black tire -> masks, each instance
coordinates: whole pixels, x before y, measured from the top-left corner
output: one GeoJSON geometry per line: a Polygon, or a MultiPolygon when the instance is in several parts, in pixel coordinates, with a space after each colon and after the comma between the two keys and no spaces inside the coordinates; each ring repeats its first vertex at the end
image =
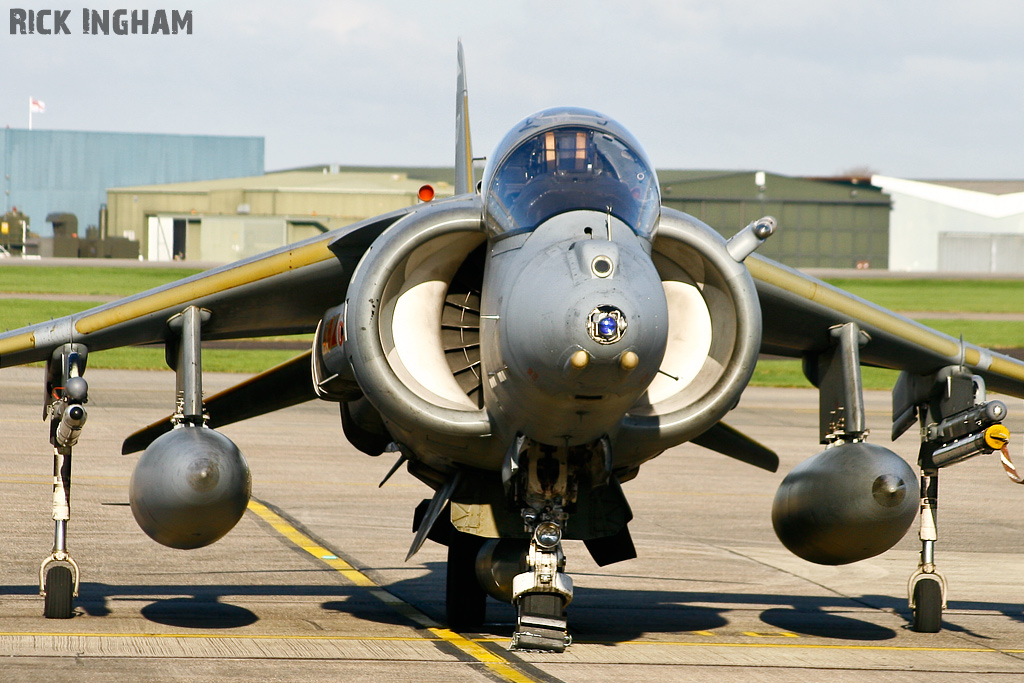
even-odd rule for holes
{"type": "Polygon", "coordinates": [[[485,540],[480,537],[453,530],[449,539],[446,586],[446,610],[448,626],[451,630],[461,631],[478,629],[484,622],[486,610],[486,592],[480,585],[476,576],[475,565],[477,556],[485,540]]]}
{"type": "Polygon", "coordinates": [[[72,616],[73,607],[72,603],[74,586],[72,571],[69,567],[61,565],[50,567],[45,576],[44,617],[50,619],[66,619],[72,616]]]}
{"type": "Polygon", "coordinates": [[[940,631],[942,618],[942,595],[940,583],[933,579],[922,579],[915,584],[914,595],[913,631],[924,633],[936,633],[940,631]]]}

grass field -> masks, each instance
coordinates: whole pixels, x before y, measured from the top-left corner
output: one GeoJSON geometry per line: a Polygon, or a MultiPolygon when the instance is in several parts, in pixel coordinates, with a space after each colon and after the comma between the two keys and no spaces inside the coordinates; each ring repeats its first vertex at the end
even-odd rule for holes
{"type": "MultiPolygon", "coordinates": [[[[127,296],[183,278],[202,271],[194,269],[171,269],[96,267],[4,267],[0,264],[0,292],[8,294],[50,294],[97,295],[117,297],[127,296]]],[[[9,330],[82,311],[100,305],[94,302],[52,299],[10,299],[0,299],[0,330],[9,330]]],[[[203,351],[203,366],[205,371],[222,372],[257,373],[298,355],[298,350],[235,350],[209,349],[203,351]]],[[[89,368],[106,368],[157,370],[166,369],[163,349],[159,347],[125,347],[89,353],[89,368]]],[[[291,337],[283,339],[308,339],[304,337],[291,337]]]]}
{"type": "MultiPolygon", "coordinates": [[[[813,387],[803,374],[801,360],[780,360],[770,359],[759,361],[750,384],[754,386],[789,387],[813,387]]],[[[862,367],[862,385],[866,389],[888,390],[892,388],[898,376],[898,372],[886,369],[867,367],[862,367]]]]}
{"type": "Polygon", "coordinates": [[[846,279],[827,279],[829,283],[891,310],[898,311],[927,311],[993,313],[1024,313],[1024,281],[1015,280],[870,279],[850,278],[846,279]]]}
{"type": "Polygon", "coordinates": [[[81,295],[104,295],[124,297],[201,272],[201,270],[180,268],[146,268],[54,266],[8,267],[0,266],[0,292],[17,293],[61,293],[81,295]]]}
{"type": "MultiPolygon", "coordinates": [[[[204,349],[202,355],[203,370],[210,372],[255,373],[261,372],[298,355],[303,352],[292,350],[242,350],[204,349]]],[[[90,353],[88,363],[90,368],[101,368],[155,370],[167,369],[164,358],[164,349],[160,347],[125,347],[90,353]]]]}
{"type": "MultiPolygon", "coordinates": [[[[916,279],[848,279],[827,279],[827,282],[893,311],[929,311],[949,313],[999,313],[1024,314],[1024,280],[938,280],[916,279]]],[[[966,341],[990,348],[1024,348],[1024,321],[974,320],[965,318],[919,319],[921,323],[956,338],[962,336],[966,341]]],[[[768,360],[759,362],[751,384],[761,386],[780,386],[811,387],[802,372],[800,360],[768,360]]],[[[871,389],[890,389],[899,374],[894,371],[875,368],[862,368],[863,387],[871,389]]]]}
{"type": "MultiPolygon", "coordinates": [[[[1024,314],[1024,297],[1019,296],[1024,281],[1002,280],[851,279],[829,279],[832,284],[895,311],[1014,313],[1024,314]]],[[[0,293],[100,295],[115,297],[131,295],[200,272],[193,269],[170,269],[95,267],[0,267],[0,293]]],[[[955,337],[962,335],[967,341],[991,348],[1024,348],[1024,322],[991,320],[973,320],[966,318],[920,320],[924,324],[955,337]]],[[[0,300],[0,330],[12,329],[81,311],[98,305],[92,302],[40,298],[32,299],[11,298],[0,300]]],[[[256,373],[299,354],[292,350],[231,350],[209,349],[203,355],[204,370],[256,373]]],[[[90,367],[144,369],[165,369],[162,348],[128,348],[92,353],[90,357],[90,367]]],[[[759,362],[752,384],[765,386],[811,386],[803,376],[799,360],[769,360],[759,362]]],[[[865,368],[862,375],[866,388],[890,388],[897,375],[893,371],[865,368]]]]}

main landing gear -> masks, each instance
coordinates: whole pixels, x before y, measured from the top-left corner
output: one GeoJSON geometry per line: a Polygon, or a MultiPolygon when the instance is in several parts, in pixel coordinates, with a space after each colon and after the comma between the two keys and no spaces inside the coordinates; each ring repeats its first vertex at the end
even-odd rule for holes
{"type": "Polygon", "coordinates": [[[73,598],[79,595],[79,567],[67,550],[67,527],[70,517],[70,497],[72,452],[87,418],[86,408],[88,385],[83,376],[87,358],[87,348],[78,344],[66,344],[55,352],[47,366],[46,413],[50,420],[50,441],[54,448],[52,515],[54,522],[54,540],[52,552],[40,565],[40,592],[44,599],[44,614],[45,618],[64,619],[73,615],[73,598]]]}
{"type": "Polygon", "coordinates": [[[457,531],[453,528],[449,531],[446,588],[446,615],[449,628],[458,631],[466,631],[478,629],[483,624],[485,619],[487,594],[477,579],[476,570],[477,557],[485,541],[482,537],[457,531]]]}
{"type": "MultiPolygon", "coordinates": [[[[432,526],[459,483],[457,475],[436,489],[435,498],[418,508],[414,527],[417,531],[410,557],[427,536],[448,546],[446,605],[448,627],[457,630],[476,630],[484,623],[487,594],[516,608],[516,625],[509,649],[561,652],[572,642],[567,630],[566,609],[573,597],[573,582],[564,572],[566,562],[562,547],[563,530],[569,515],[565,508],[575,505],[581,479],[588,486],[595,479],[607,484],[609,473],[610,450],[604,439],[596,449],[601,460],[595,465],[589,449],[576,452],[529,443],[524,437],[517,437],[502,469],[502,481],[511,506],[500,513],[506,533],[504,537],[493,528],[484,536],[462,530],[480,529],[479,518],[492,518],[493,508],[474,508],[476,503],[459,502],[459,522],[447,524],[447,529],[432,526]],[[521,522],[523,535],[514,532],[521,522]]],[[[599,565],[636,556],[631,541],[622,541],[623,547],[606,548],[599,565]]],[[[485,478],[466,487],[487,486],[485,478]]],[[[447,514],[454,515],[454,506],[447,514]]]]}
{"type": "Polygon", "coordinates": [[[561,652],[572,642],[567,630],[566,609],[573,596],[572,580],[564,573],[565,557],[561,549],[562,528],[566,515],[559,505],[539,511],[527,506],[522,517],[533,535],[527,546],[524,539],[488,539],[449,527],[443,539],[448,548],[446,587],[446,614],[448,627],[457,631],[477,631],[485,622],[486,598],[489,593],[499,600],[512,603],[517,613],[516,628],[509,647],[514,650],[537,650],[561,652]]]}

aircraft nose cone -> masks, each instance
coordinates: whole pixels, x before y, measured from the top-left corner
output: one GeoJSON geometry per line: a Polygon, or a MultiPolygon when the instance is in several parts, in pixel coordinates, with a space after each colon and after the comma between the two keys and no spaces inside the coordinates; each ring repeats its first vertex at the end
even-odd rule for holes
{"type": "Polygon", "coordinates": [[[580,396],[586,397],[588,411],[598,398],[630,402],[647,386],[659,366],[666,344],[667,306],[658,273],[640,244],[623,236],[623,243],[583,240],[556,242],[536,252],[523,255],[501,310],[499,339],[503,347],[502,360],[510,372],[551,400],[574,401],[580,396]]]}
{"type": "Polygon", "coordinates": [[[610,217],[585,211],[560,215],[537,229],[521,247],[497,253],[491,260],[495,307],[493,346],[484,346],[485,362],[498,369],[487,386],[499,403],[516,407],[508,412],[515,430],[539,443],[575,445],[590,442],[610,432],[651,383],[663,359],[667,342],[667,300],[659,273],[653,263],[648,244],[622,224],[611,225],[610,217]],[[598,232],[592,225],[607,226],[598,232]]]}

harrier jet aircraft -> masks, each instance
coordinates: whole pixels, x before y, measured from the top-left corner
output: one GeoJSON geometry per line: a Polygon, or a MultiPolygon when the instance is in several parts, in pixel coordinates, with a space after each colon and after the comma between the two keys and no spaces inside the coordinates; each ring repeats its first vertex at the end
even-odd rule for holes
{"type": "Polygon", "coordinates": [[[938,632],[947,591],[934,559],[938,470],[979,454],[1006,449],[1005,403],[987,398],[986,389],[1024,398],[1024,364],[930,329],[752,252],[777,229],[772,217],[757,219],[728,238],[693,217],[662,206],[655,171],[637,140],[614,120],[590,110],[557,107],[532,114],[513,127],[490,156],[479,185],[473,173],[462,49],[457,84],[456,197],[428,201],[77,314],[0,334],[0,367],[45,360],[45,410],[54,452],[54,550],[41,564],[40,581],[46,617],[70,617],[80,575],[67,545],[72,451],[86,424],[89,386],[84,378],[89,352],[125,345],[162,344],[178,379],[173,415],[126,438],[124,452],[141,451],[130,485],[130,506],[143,531],[164,545],[185,549],[211,544],[230,530],[245,511],[250,491],[250,470],[235,445],[214,428],[312,399],[338,402],[345,436],[369,456],[389,452],[434,494],[415,511],[411,556],[428,539],[448,545],[447,611],[450,627],[466,630],[482,622],[487,594],[514,604],[518,614],[512,647],[561,651],[568,644],[567,608],[574,594],[561,541],[580,539],[600,566],[636,557],[629,530],[631,511],[621,487],[646,461],[687,440],[772,472],[779,466],[775,453],[722,422],[738,401],[762,352],[802,359],[805,374],[820,391],[820,453],[798,466],[783,480],[773,504],[773,524],[782,543],[801,558],[834,566],[883,553],[903,537],[921,509],[921,559],[908,584],[915,629],[938,632]],[[314,332],[311,351],[215,396],[202,394],[201,341],[314,332]],[[902,370],[893,392],[892,438],[920,425],[920,475],[891,450],[867,440],[860,374],[861,364],[902,370]]]}

